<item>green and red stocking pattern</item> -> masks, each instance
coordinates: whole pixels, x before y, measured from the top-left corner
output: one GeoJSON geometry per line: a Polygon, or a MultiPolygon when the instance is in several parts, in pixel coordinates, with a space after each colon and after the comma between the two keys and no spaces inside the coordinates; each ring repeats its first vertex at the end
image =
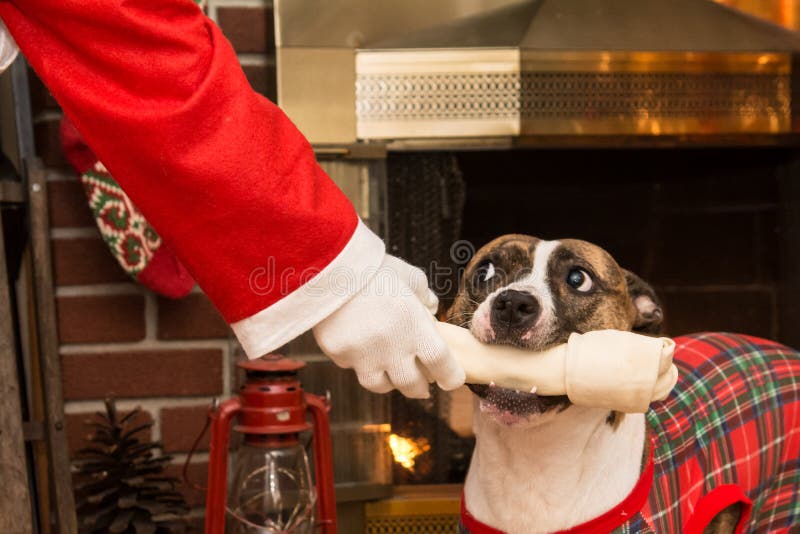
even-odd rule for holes
{"type": "Polygon", "coordinates": [[[123,191],[105,167],[93,154],[70,121],[65,116],[61,125],[61,138],[65,156],[80,175],[89,205],[104,241],[125,272],[144,285],[155,292],[168,297],[179,298],[189,293],[194,285],[194,280],[177,258],[165,247],[157,233],[123,191]]]}

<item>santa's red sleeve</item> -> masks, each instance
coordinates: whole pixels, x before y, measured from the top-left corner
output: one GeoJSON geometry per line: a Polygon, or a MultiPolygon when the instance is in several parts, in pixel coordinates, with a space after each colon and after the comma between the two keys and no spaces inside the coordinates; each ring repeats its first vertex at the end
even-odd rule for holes
{"type": "Polygon", "coordinates": [[[384,243],[361,223],[349,201],[317,165],[311,146],[281,110],[250,88],[233,50],[221,32],[190,0],[0,0],[0,14],[29,62],[100,159],[163,238],[177,254],[229,323],[251,358],[275,349],[330,315],[366,283],[384,258],[384,243]]]}

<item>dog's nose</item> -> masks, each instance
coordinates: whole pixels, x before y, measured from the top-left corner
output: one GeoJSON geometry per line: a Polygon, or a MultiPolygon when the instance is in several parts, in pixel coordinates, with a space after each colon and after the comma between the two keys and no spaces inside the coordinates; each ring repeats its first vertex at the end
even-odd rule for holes
{"type": "Polygon", "coordinates": [[[528,293],[514,290],[505,290],[496,296],[493,305],[492,315],[499,321],[510,326],[520,326],[533,321],[539,314],[540,310],[540,306],[537,299],[532,295],[528,293]]]}

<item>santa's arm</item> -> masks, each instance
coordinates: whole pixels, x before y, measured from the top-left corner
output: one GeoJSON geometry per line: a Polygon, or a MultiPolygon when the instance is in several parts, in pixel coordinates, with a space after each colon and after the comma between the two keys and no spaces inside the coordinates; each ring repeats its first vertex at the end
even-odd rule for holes
{"type": "Polygon", "coordinates": [[[428,376],[449,390],[465,380],[464,370],[453,358],[425,308],[436,307],[422,272],[384,253],[384,243],[360,222],[350,203],[317,164],[311,146],[278,108],[251,89],[227,40],[190,0],[0,0],[0,15],[27,58],[92,149],[189,270],[234,329],[250,358],[269,352],[312,327],[319,346],[341,366],[354,368],[362,384],[379,393],[396,387],[410,396],[426,396],[428,376]]]}
{"type": "Polygon", "coordinates": [[[0,14],[26,57],[99,158],[182,261],[234,329],[251,358],[274,349],[318,323],[340,307],[360,285],[364,285],[384,259],[384,243],[360,222],[351,204],[319,167],[309,143],[277,107],[250,88],[235,53],[220,31],[190,0],[0,0],[0,14]],[[330,275],[343,273],[353,282],[347,291],[331,291],[330,275]]]}

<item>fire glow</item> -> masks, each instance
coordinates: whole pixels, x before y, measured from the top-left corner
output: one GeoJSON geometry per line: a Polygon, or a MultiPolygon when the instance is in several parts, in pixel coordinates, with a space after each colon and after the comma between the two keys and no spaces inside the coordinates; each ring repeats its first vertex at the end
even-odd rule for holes
{"type": "Polygon", "coordinates": [[[410,438],[402,437],[393,433],[388,436],[388,443],[393,455],[395,462],[412,472],[415,464],[415,459],[420,455],[430,450],[431,447],[427,439],[423,438],[416,440],[410,438]]]}

